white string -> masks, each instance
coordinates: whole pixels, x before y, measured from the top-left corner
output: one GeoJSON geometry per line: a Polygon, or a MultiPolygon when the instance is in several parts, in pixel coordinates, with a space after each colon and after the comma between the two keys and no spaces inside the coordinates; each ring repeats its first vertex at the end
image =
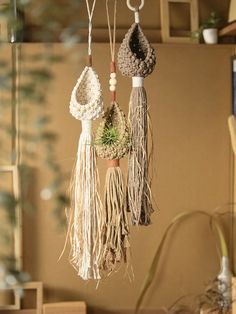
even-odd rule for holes
{"type": "Polygon", "coordinates": [[[86,0],[87,10],[89,20],[88,35],[88,55],[91,55],[92,52],[91,48],[92,38],[92,20],[94,12],[96,1],[97,0],[93,0],[92,8],[90,10],[89,1],[90,0],[86,0]]]}
{"type": "Polygon", "coordinates": [[[116,25],[117,7],[117,0],[114,0],[114,7],[113,24],[113,35],[112,35],[110,19],[109,13],[108,2],[110,0],[106,0],[106,9],[107,19],[109,35],[109,41],[110,45],[111,57],[112,62],[116,61],[115,60],[115,52],[116,34],[116,25]]]}
{"type": "Polygon", "coordinates": [[[135,22],[137,24],[141,23],[140,22],[139,12],[144,6],[144,0],[142,0],[140,1],[140,5],[139,6],[135,6],[135,7],[131,5],[130,0],[127,0],[127,5],[130,10],[134,12],[135,22]]]}

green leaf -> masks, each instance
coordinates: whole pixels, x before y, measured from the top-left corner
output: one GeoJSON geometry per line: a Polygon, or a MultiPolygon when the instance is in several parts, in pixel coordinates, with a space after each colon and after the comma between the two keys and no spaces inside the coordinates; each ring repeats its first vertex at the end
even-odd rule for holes
{"type": "Polygon", "coordinates": [[[103,131],[103,133],[100,139],[98,144],[112,146],[110,145],[114,145],[117,142],[118,138],[118,132],[116,128],[112,126],[110,127],[105,127],[103,131]]]}
{"type": "Polygon", "coordinates": [[[6,191],[0,191],[0,205],[5,211],[7,215],[8,219],[11,224],[15,224],[15,211],[17,204],[18,206],[18,202],[15,198],[13,194],[6,191]]]}
{"type": "Polygon", "coordinates": [[[31,76],[33,80],[43,81],[47,81],[51,80],[53,76],[52,77],[52,73],[48,70],[43,68],[39,69],[35,69],[29,70],[25,73],[30,76],[31,76]]]}

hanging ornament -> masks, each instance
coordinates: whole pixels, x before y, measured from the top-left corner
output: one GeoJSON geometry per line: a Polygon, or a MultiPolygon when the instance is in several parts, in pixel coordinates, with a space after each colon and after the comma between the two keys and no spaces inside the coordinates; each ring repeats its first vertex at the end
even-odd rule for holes
{"type": "Polygon", "coordinates": [[[82,132],[79,140],[76,165],[72,176],[70,189],[71,205],[69,220],[68,236],[70,237],[71,249],[69,258],[71,263],[78,273],[79,276],[84,280],[101,278],[100,269],[102,254],[102,230],[103,224],[102,207],[98,192],[98,175],[96,163],[96,156],[95,149],[93,145],[92,120],[98,118],[101,114],[103,110],[103,105],[101,93],[101,86],[97,75],[92,66],[91,42],[92,20],[96,0],[93,1],[92,9],[90,9],[88,0],[86,1],[89,19],[88,56],[88,66],[85,67],[72,92],[70,104],[70,113],[77,119],[81,120],[82,124],[82,132]]]}
{"type": "Polygon", "coordinates": [[[108,0],[106,0],[106,6],[108,26],[110,43],[111,55],[110,81],[109,81],[112,100],[104,115],[103,120],[98,128],[95,139],[97,155],[100,157],[108,160],[108,167],[106,175],[104,199],[105,223],[103,231],[103,244],[104,242],[102,270],[109,275],[112,271],[116,270],[118,265],[124,260],[126,263],[129,247],[129,231],[126,207],[126,193],[124,185],[122,172],[119,164],[119,160],[128,153],[130,140],[127,123],[125,116],[119,105],[116,101],[116,86],[117,82],[116,78],[115,55],[116,14],[117,4],[117,0],[114,0],[114,10],[113,37],[112,34],[109,13],[108,0]]]}
{"type": "Polygon", "coordinates": [[[154,50],[151,46],[141,29],[139,17],[139,10],[144,6],[144,0],[142,0],[139,8],[132,7],[129,0],[127,0],[127,4],[130,9],[134,11],[135,15],[135,22],[128,31],[120,47],[118,55],[118,65],[121,72],[124,76],[132,77],[132,89],[129,106],[129,120],[131,136],[131,148],[129,156],[127,189],[128,201],[128,207],[131,212],[132,222],[135,225],[150,225],[150,216],[153,211],[150,183],[149,168],[149,163],[150,157],[148,151],[148,111],[146,91],[143,85],[145,77],[152,73],[156,63],[156,59],[154,50]]]}

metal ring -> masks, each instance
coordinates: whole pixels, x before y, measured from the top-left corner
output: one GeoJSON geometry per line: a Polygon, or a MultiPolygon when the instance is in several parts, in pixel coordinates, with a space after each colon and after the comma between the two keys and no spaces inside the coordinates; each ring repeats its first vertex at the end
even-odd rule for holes
{"type": "Polygon", "coordinates": [[[140,0],[141,2],[139,6],[140,7],[134,7],[131,5],[130,0],[127,0],[127,5],[129,9],[135,12],[135,11],[139,11],[143,8],[144,4],[144,0],[140,0]]]}

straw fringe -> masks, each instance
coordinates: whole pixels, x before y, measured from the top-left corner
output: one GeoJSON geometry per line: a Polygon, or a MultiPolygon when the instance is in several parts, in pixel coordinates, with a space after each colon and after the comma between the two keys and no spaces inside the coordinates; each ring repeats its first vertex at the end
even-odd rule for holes
{"type": "Polygon", "coordinates": [[[117,268],[117,265],[123,260],[127,263],[128,251],[130,246],[129,241],[129,228],[127,215],[126,208],[126,202],[125,189],[124,185],[122,172],[120,167],[111,167],[107,169],[106,177],[104,199],[104,205],[105,209],[106,217],[105,225],[103,234],[104,242],[103,267],[104,271],[107,271],[108,275],[117,268]]]}
{"type": "Polygon", "coordinates": [[[129,113],[129,118],[131,137],[131,150],[129,155],[128,170],[128,182],[127,186],[128,202],[128,207],[131,212],[131,217],[133,225],[148,225],[151,223],[150,216],[153,211],[152,202],[152,198],[150,186],[149,169],[149,161],[150,159],[148,151],[148,125],[147,102],[146,92],[144,87],[133,87],[130,98],[129,113]]]}
{"type": "Polygon", "coordinates": [[[97,188],[99,183],[98,174],[96,164],[96,157],[94,148],[92,145],[92,134],[86,130],[83,130],[80,137],[79,142],[77,156],[77,160],[70,186],[71,204],[71,208],[69,220],[71,224],[69,228],[71,246],[70,257],[69,255],[70,262],[77,271],[79,276],[85,280],[92,279],[100,279],[100,268],[102,249],[102,243],[101,232],[103,224],[102,207],[97,188]]]}

